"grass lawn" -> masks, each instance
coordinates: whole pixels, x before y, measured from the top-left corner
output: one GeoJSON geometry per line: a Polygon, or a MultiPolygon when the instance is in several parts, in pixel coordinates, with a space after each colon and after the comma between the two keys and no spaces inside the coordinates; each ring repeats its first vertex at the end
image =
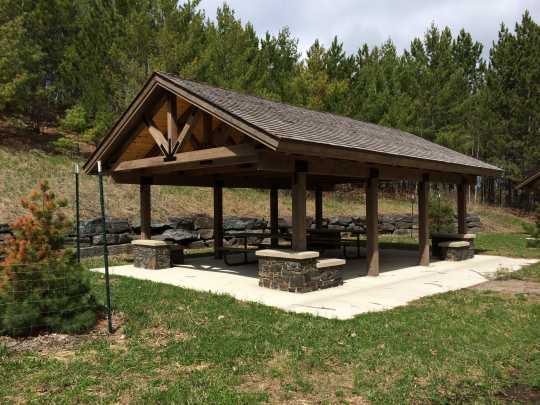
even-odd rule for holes
{"type": "Polygon", "coordinates": [[[526,248],[526,241],[527,235],[523,234],[508,233],[498,234],[488,234],[479,234],[475,244],[475,246],[480,254],[493,254],[513,257],[536,258],[540,258],[540,248],[526,248]]]}
{"type": "MultiPolygon", "coordinates": [[[[59,403],[242,403],[286,402],[355,403],[496,403],[540,401],[540,295],[515,295],[473,290],[462,290],[421,299],[408,306],[384,312],[367,314],[348,321],[338,321],[287,313],[261,305],[239,302],[229,297],[191,291],[171,286],[114,276],[112,283],[114,311],[126,321],[112,337],[100,336],[85,340],[71,350],[49,350],[42,352],[10,352],[0,348],[0,397],[9,402],[59,403]]],[[[517,238],[505,243],[506,237],[480,237],[479,242],[483,249],[500,252],[518,245],[517,238]]],[[[540,265],[535,265],[506,277],[540,281],[540,265]]],[[[97,295],[103,300],[103,277],[96,274],[90,274],[97,295]]]]}

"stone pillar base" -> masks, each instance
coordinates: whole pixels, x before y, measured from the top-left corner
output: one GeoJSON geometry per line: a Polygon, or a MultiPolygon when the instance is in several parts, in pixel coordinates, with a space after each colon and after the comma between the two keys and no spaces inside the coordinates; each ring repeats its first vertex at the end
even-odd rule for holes
{"type": "Polygon", "coordinates": [[[171,252],[173,245],[165,241],[149,240],[132,240],[133,248],[134,267],[154,270],[168,268],[172,267],[171,252]]]}
{"type": "Polygon", "coordinates": [[[471,258],[470,242],[462,241],[456,241],[452,242],[442,242],[437,245],[441,251],[441,256],[444,260],[455,261],[460,261],[465,260],[471,258]]]}
{"type": "Polygon", "coordinates": [[[256,251],[258,259],[259,267],[259,286],[291,292],[304,293],[340,285],[343,283],[342,276],[342,271],[345,261],[340,259],[334,259],[318,260],[319,253],[310,251],[300,252],[292,252],[268,249],[256,251]]]}

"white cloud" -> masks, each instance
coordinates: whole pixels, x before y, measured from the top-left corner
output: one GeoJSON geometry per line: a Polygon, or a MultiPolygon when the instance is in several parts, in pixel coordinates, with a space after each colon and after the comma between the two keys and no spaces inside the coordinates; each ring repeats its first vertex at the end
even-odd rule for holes
{"type": "MultiPolygon", "coordinates": [[[[336,34],[343,43],[346,50],[350,53],[355,52],[364,42],[371,46],[380,44],[389,38],[393,39],[399,51],[406,48],[414,37],[422,36],[432,21],[439,27],[449,26],[455,34],[462,28],[471,33],[474,39],[484,44],[485,54],[497,36],[501,21],[511,27],[520,19],[524,10],[528,9],[536,21],[540,23],[540,0],[534,0],[343,0],[228,0],[227,2],[244,22],[251,21],[259,34],[269,31],[275,35],[283,26],[289,26],[293,36],[299,39],[299,49],[304,52],[316,38],[328,45],[336,34]]],[[[202,0],[201,6],[210,18],[214,18],[217,7],[222,4],[223,0],[202,0]]]]}

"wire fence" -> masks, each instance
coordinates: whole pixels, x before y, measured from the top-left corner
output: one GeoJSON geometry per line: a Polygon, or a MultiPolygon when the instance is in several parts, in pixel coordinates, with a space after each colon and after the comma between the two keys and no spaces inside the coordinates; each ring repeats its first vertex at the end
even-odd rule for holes
{"type": "Polygon", "coordinates": [[[69,264],[48,261],[41,263],[17,264],[0,264],[0,335],[21,336],[30,336],[45,332],[70,333],[77,333],[82,332],[94,326],[102,309],[91,290],[88,276],[82,268],[75,263],[69,264]]]}

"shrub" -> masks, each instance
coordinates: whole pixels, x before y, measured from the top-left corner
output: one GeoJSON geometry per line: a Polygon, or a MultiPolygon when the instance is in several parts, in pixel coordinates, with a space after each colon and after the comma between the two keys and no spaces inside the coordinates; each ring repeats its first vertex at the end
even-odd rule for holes
{"type": "Polygon", "coordinates": [[[64,118],[60,120],[60,124],[62,128],[71,131],[81,133],[86,130],[89,126],[86,111],[81,105],[75,105],[75,106],[67,110],[64,118]]]}
{"type": "Polygon", "coordinates": [[[523,224],[524,231],[532,237],[535,238],[540,238],[540,204],[537,204],[535,210],[535,220],[534,224],[526,224],[528,223],[523,224]]]}
{"type": "Polygon", "coordinates": [[[67,137],[61,137],[51,143],[53,146],[61,151],[66,152],[72,151],[76,150],[77,145],[76,141],[67,137]]]}
{"type": "Polygon", "coordinates": [[[430,233],[452,233],[456,231],[456,226],[454,220],[454,210],[452,206],[448,201],[444,200],[440,200],[440,198],[431,198],[429,204],[430,233]]]}
{"type": "Polygon", "coordinates": [[[112,125],[114,121],[114,114],[109,112],[97,112],[93,121],[93,125],[83,132],[82,139],[88,143],[97,144],[107,131],[112,125]]]}
{"type": "Polygon", "coordinates": [[[65,201],[57,200],[46,182],[42,182],[36,190],[32,191],[28,198],[22,200],[23,207],[29,211],[28,215],[18,218],[13,225],[13,237],[8,238],[4,247],[5,259],[0,265],[0,331],[5,334],[18,335],[28,335],[42,330],[71,333],[84,331],[95,324],[98,307],[90,289],[82,267],[76,261],[73,252],[62,250],[63,236],[70,225],[59,209],[65,206],[65,201]]]}

